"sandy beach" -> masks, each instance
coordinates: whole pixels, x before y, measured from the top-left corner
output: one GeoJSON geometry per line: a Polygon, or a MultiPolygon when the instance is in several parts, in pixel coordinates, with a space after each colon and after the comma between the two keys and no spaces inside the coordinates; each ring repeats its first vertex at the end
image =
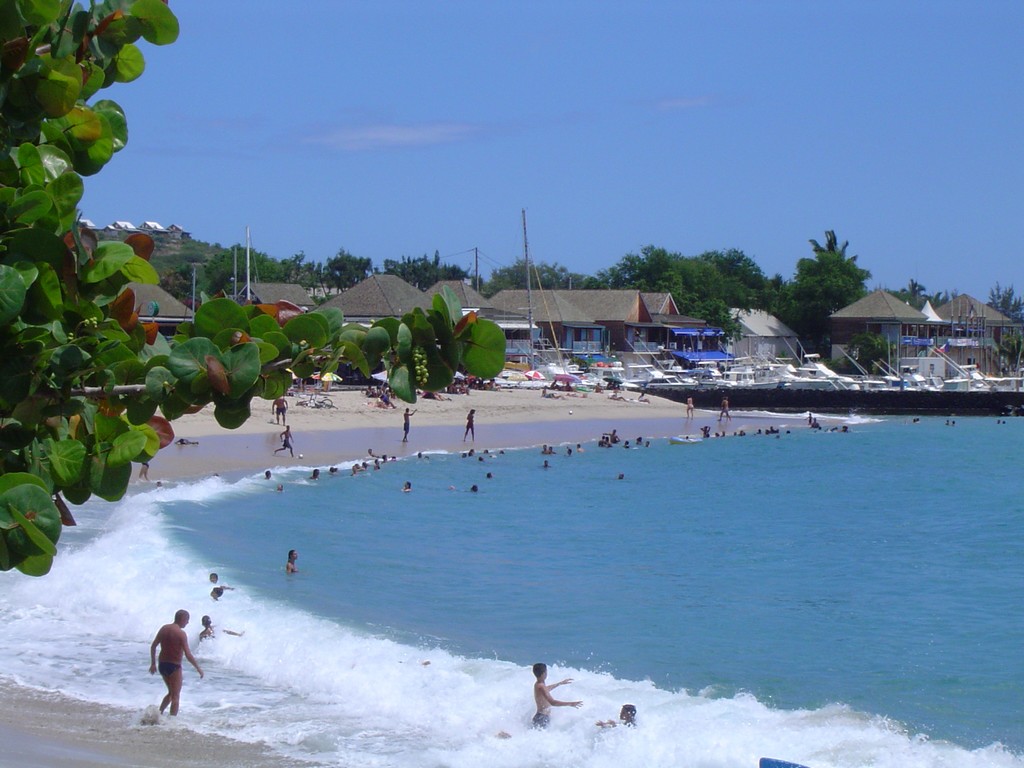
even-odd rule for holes
{"type": "MultiPolygon", "coordinates": [[[[360,391],[331,391],[334,408],[311,408],[298,405],[302,397],[290,397],[286,418],[294,435],[294,458],[279,449],[282,427],[276,423],[270,402],[254,401],[254,414],[243,427],[228,432],[217,425],[210,408],[174,422],[176,437],[192,443],[168,445],[150,464],[149,482],[171,482],[218,474],[255,473],[281,466],[325,466],[366,457],[369,451],[400,457],[431,450],[496,450],[500,448],[593,441],[614,428],[625,441],[697,433],[703,425],[732,434],[739,430],[753,431],[780,421],[738,413],[720,425],[717,412],[697,411],[693,419],[685,420],[685,406],[651,395],[649,403],[639,402],[635,391],[613,400],[606,394],[544,398],[538,390],[475,391],[467,395],[446,395],[444,400],[422,399],[414,404],[396,403],[396,408],[380,409],[360,391]],[[476,440],[463,441],[467,414],[475,408],[476,440]],[[404,408],[413,409],[409,442],[402,442],[404,408]]],[[[199,734],[189,731],[186,718],[172,725],[141,726],[140,712],[125,712],[21,688],[7,681],[0,689],[0,731],[8,758],[20,765],[55,766],[278,766],[291,765],[257,746],[199,734]]],[[[804,419],[797,414],[782,422],[797,427],[804,419]]],[[[132,485],[146,485],[136,477],[132,485]]],[[[12,573],[6,578],[26,578],[12,573]]]]}
{"type": "MultiPolygon", "coordinates": [[[[718,430],[717,412],[700,411],[687,423],[684,405],[651,395],[648,403],[640,402],[638,392],[625,393],[620,401],[605,394],[571,395],[560,393],[554,398],[543,398],[539,390],[472,391],[469,395],[446,395],[444,400],[420,398],[414,405],[396,401],[394,408],[381,408],[359,391],[331,391],[334,408],[311,408],[298,405],[305,397],[290,397],[286,418],[294,436],[294,459],[288,451],[274,452],[281,444],[282,427],[276,423],[270,402],[255,400],[253,416],[239,429],[227,431],[217,425],[210,408],[174,421],[175,436],[198,444],[168,446],[150,463],[150,481],[190,478],[218,473],[256,472],[296,463],[302,453],[302,465],[321,466],[367,457],[369,451],[399,458],[430,450],[489,450],[546,443],[582,442],[599,439],[602,433],[616,428],[623,439],[698,433],[703,424],[718,430]],[[463,440],[469,410],[475,410],[475,440],[463,440]],[[413,411],[409,441],[403,444],[403,414],[406,407],[413,411]]],[[[746,420],[736,414],[723,430],[750,429],[746,420]]]]}

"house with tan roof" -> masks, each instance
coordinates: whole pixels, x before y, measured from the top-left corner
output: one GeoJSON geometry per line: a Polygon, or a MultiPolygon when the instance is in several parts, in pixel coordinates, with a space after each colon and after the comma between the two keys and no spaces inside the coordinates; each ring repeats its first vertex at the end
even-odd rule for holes
{"type": "Polygon", "coordinates": [[[350,288],[334,296],[321,306],[338,308],[342,311],[347,321],[366,323],[368,324],[385,317],[400,317],[417,307],[425,308],[430,306],[431,300],[426,294],[397,276],[388,274],[373,274],[350,288]]]}
{"type": "Polygon", "coordinates": [[[802,359],[801,346],[797,334],[777,317],[763,310],[745,310],[736,308],[731,311],[740,328],[740,336],[731,342],[731,352],[736,358],[745,357],[767,360],[785,358],[802,359]]]}
{"type": "Polygon", "coordinates": [[[173,335],[179,324],[192,319],[193,313],[180,301],[158,285],[138,283],[129,283],[127,287],[133,291],[135,296],[135,310],[141,322],[157,322],[161,333],[166,336],[173,335]]]}
{"type": "MultiPolygon", "coordinates": [[[[1022,329],[1020,325],[996,309],[969,294],[961,294],[934,310],[939,319],[939,337],[943,352],[959,365],[976,365],[982,373],[997,375],[1006,374],[1009,367],[999,354],[999,347],[1004,338],[1011,333],[1021,333],[1022,329]]],[[[1015,360],[1012,367],[1016,367],[1015,360]]]]}

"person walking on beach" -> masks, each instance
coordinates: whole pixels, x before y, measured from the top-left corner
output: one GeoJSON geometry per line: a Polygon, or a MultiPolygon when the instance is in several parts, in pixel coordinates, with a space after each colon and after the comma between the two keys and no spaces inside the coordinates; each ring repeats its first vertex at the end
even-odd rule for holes
{"type": "Polygon", "coordinates": [[[286,412],[288,408],[288,404],[286,399],[284,396],[280,396],[273,401],[272,406],[272,412],[275,416],[275,423],[279,424],[283,426],[286,425],[286,412]]]}
{"type": "Polygon", "coordinates": [[[290,430],[290,426],[286,426],[285,430],[281,433],[280,438],[282,442],[282,446],[274,451],[275,454],[284,450],[289,450],[291,456],[294,458],[294,455],[292,439],[292,434],[290,430]]]}
{"type": "Polygon", "coordinates": [[[539,729],[546,728],[550,722],[550,711],[553,706],[569,706],[577,708],[582,707],[582,701],[575,701],[567,702],[554,699],[550,691],[557,687],[571,683],[573,679],[569,678],[550,685],[546,685],[547,665],[543,663],[537,663],[532,666],[536,680],[534,686],[534,695],[537,711],[532,720],[532,727],[539,729]]]}
{"type": "Polygon", "coordinates": [[[403,423],[403,438],[402,442],[408,442],[408,436],[410,428],[410,422],[411,416],[415,414],[416,410],[411,410],[407,407],[404,412],[403,423]]]}
{"type": "Polygon", "coordinates": [[[475,409],[471,409],[467,416],[466,425],[464,435],[464,443],[466,440],[467,436],[472,436],[473,441],[475,442],[475,427],[474,425],[475,409]]]}
{"type": "Polygon", "coordinates": [[[724,416],[727,420],[731,420],[731,416],[729,408],[729,402],[728,397],[723,397],[721,405],[721,409],[720,414],[718,421],[721,422],[724,416]]]}
{"type": "Polygon", "coordinates": [[[296,550],[293,549],[288,551],[288,556],[286,566],[286,573],[290,574],[298,572],[296,562],[298,555],[296,550]]]}
{"type": "Polygon", "coordinates": [[[694,414],[694,403],[692,397],[688,397],[686,401],[686,419],[688,420],[693,418],[694,414]]]}
{"type": "Polygon", "coordinates": [[[194,658],[189,648],[187,634],[183,631],[190,618],[189,613],[183,609],[176,612],[172,623],[164,625],[158,631],[151,645],[151,661],[150,674],[155,674],[158,669],[167,687],[168,691],[159,708],[161,715],[170,704],[170,716],[178,715],[182,679],[182,657],[186,658],[193,666],[202,679],[205,674],[194,658]],[[158,663],[156,650],[159,645],[160,650],[158,663]]]}

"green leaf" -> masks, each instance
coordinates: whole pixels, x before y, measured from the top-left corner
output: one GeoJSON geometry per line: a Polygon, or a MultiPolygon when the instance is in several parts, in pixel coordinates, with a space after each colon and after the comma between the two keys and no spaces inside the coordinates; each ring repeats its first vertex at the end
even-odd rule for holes
{"type": "Polygon", "coordinates": [[[231,400],[217,398],[215,402],[214,416],[219,425],[227,429],[236,429],[246,422],[251,415],[250,404],[249,400],[231,400]]]}
{"type": "Polygon", "coordinates": [[[230,384],[230,397],[239,398],[254,385],[261,373],[260,351],[256,343],[249,343],[237,345],[226,350],[221,355],[221,359],[230,384]]]}
{"type": "Polygon", "coordinates": [[[195,330],[198,335],[211,338],[226,329],[236,329],[249,332],[249,322],[242,307],[229,298],[218,298],[203,303],[196,312],[193,322],[195,330]]]}
{"type": "Polygon", "coordinates": [[[398,357],[404,364],[408,365],[412,363],[413,336],[411,328],[403,322],[399,325],[398,332],[397,349],[396,349],[398,357]]]}
{"type": "Polygon", "coordinates": [[[103,127],[109,138],[113,152],[118,152],[127,144],[128,138],[127,120],[121,106],[112,100],[99,100],[93,107],[95,113],[105,121],[103,127]]]}
{"type": "Polygon", "coordinates": [[[205,359],[208,355],[219,356],[219,350],[210,340],[202,337],[196,337],[174,347],[168,359],[168,368],[174,376],[187,384],[191,384],[201,373],[205,375],[206,367],[205,359]]]}
{"type": "Polygon", "coordinates": [[[453,290],[448,286],[444,286],[441,292],[435,295],[432,303],[433,309],[439,312],[447,321],[449,326],[453,325],[462,318],[462,308],[457,296],[453,290]]]}
{"type": "Polygon", "coordinates": [[[121,271],[125,278],[130,282],[155,285],[159,284],[159,276],[154,267],[147,261],[136,255],[124,265],[121,271]]]}
{"type": "Polygon", "coordinates": [[[54,543],[58,540],[61,529],[60,515],[49,493],[33,483],[23,483],[0,494],[0,528],[5,529],[4,534],[10,554],[15,561],[34,554],[55,552],[54,543]]]}
{"type": "Polygon", "coordinates": [[[398,365],[391,369],[388,379],[388,382],[395,395],[404,401],[411,403],[416,403],[416,391],[411,379],[408,368],[404,365],[398,365]]]}
{"type": "Polygon", "coordinates": [[[143,72],[145,68],[145,61],[141,50],[133,44],[124,45],[115,58],[114,78],[116,82],[127,83],[137,79],[143,72]]]}
{"type": "Polygon", "coordinates": [[[60,278],[49,264],[44,261],[37,264],[38,272],[37,277],[29,289],[30,300],[27,309],[31,310],[31,315],[48,320],[57,321],[63,317],[65,307],[61,290],[60,278]]]}
{"type": "Polygon", "coordinates": [[[44,216],[52,209],[53,205],[51,198],[46,192],[40,189],[34,190],[18,195],[13,203],[8,207],[7,216],[13,220],[26,224],[31,224],[44,216]]]}
{"type": "Polygon", "coordinates": [[[132,465],[128,463],[117,466],[110,466],[104,456],[93,456],[90,463],[89,469],[90,487],[96,495],[108,501],[116,501],[121,499],[126,491],[131,478],[132,470],[132,465]]]}
{"type": "Polygon", "coordinates": [[[54,209],[58,215],[62,229],[68,229],[73,225],[77,215],[77,207],[84,193],[84,185],[80,176],[74,173],[63,173],[48,184],[46,190],[51,197],[54,209]]]}
{"type": "Polygon", "coordinates": [[[0,265],[0,325],[5,325],[18,316],[25,302],[27,291],[26,285],[20,273],[15,269],[6,265],[0,265]]]}
{"type": "Polygon", "coordinates": [[[29,473],[21,472],[8,472],[0,476],[0,496],[11,489],[26,484],[34,485],[48,492],[48,486],[37,476],[29,473]]]}
{"type": "Polygon", "coordinates": [[[82,82],[80,70],[73,60],[49,59],[45,69],[44,78],[36,84],[35,99],[50,118],[62,117],[74,107],[80,95],[82,82]]]}
{"type": "Polygon", "coordinates": [[[314,310],[312,314],[318,314],[323,316],[327,321],[329,330],[328,333],[331,339],[337,338],[342,331],[345,325],[344,316],[341,310],[333,307],[322,307],[314,310]]]}
{"type": "Polygon", "coordinates": [[[62,486],[75,484],[81,479],[87,454],[87,450],[82,442],[74,439],[67,439],[56,441],[51,438],[46,441],[46,450],[50,465],[50,471],[55,481],[62,486]]]}
{"type": "Polygon", "coordinates": [[[176,381],[171,371],[162,366],[155,366],[147,372],[145,382],[147,396],[156,403],[162,402],[173,387],[176,381]]]}
{"type": "Polygon", "coordinates": [[[466,369],[470,374],[486,379],[496,377],[502,370],[505,363],[505,348],[506,342],[503,330],[494,322],[487,320],[478,320],[468,327],[469,338],[464,340],[465,344],[463,360],[466,369]]]}
{"type": "Polygon", "coordinates": [[[51,569],[54,556],[42,554],[28,556],[15,566],[20,571],[26,575],[35,577],[39,577],[47,575],[51,569]]]}
{"type": "Polygon", "coordinates": [[[91,356],[80,347],[72,343],[55,348],[50,358],[49,368],[59,376],[66,377],[78,374],[87,364],[91,360],[91,356]]]}
{"type": "Polygon", "coordinates": [[[95,249],[92,262],[83,268],[81,278],[84,283],[97,283],[119,273],[131,259],[137,258],[132,248],[125,243],[109,241],[100,243],[95,249]]]}
{"type": "Polygon", "coordinates": [[[282,329],[285,335],[294,343],[303,344],[312,348],[319,348],[324,346],[327,342],[329,326],[326,318],[321,315],[310,313],[297,316],[288,321],[282,329]]]}
{"type": "Polygon", "coordinates": [[[177,40],[179,33],[179,24],[177,19],[165,4],[159,0],[138,0],[129,8],[132,16],[138,18],[141,23],[142,35],[146,41],[156,45],[165,45],[173,43],[177,40]]]}
{"type": "Polygon", "coordinates": [[[107,458],[108,467],[117,467],[132,462],[146,449],[147,438],[144,432],[136,429],[132,429],[116,437],[107,458]]]}

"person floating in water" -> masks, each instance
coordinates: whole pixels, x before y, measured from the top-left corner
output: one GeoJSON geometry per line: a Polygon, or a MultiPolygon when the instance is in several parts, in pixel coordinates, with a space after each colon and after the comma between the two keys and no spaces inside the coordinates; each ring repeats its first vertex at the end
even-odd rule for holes
{"type": "MultiPolygon", "coordinates": [[[[207,615],[204,615],[201,620],[202,625],[204,628],[198,637],[200,642],[204,639],[212,639],[215,637],[215,633],[211,617],[207,615]]],[[[225,629],[221,630],[226,634],[240,637],[244,635],[244,632],[238,632],[231,630],[225,629]]]]}
{"type": "Polygon", "coordinates": [[[293,549],[288,551],[288,556],[286,564],[286,573],[290,574],[298,571],[296,563],[298,555],[296,550],[293,549]]]}
{"type": "Polygon", "coordinates": [[[185,610],[181,609],[176,612],[172,623],[162,626],[156,635],[151,645],[151,661],[150,674],[154,674],[159,670],[168,690],[159,708],[161,715],[170,704],[170,715],[174,716],[178,714],[182,681],[182,657],[186,658],[193,666],[202,679],[205,674],[194,658],[189,648],[188,641],[184,628],[188,623],[191,615],[185,610]],[[159,645],[159,664],[156,650],[159,645]]]}
{"type": "MultiPolygon", "coordinates": [[[[619,719],[622,724],[627,727],[637,727],[636,717],[637,711],[635,705],[629,704],[624,704],[620,710],[619,719]]],[[[619,724],[615,721],[610,719],[606,721],[597,721],[596,726],[604,728],[615,727],[619,724]]]]}
{"type": "Polygon", "coordinates": [[[567,678],[559,682],[550,685],[546,685],[547,665],[543,663],[537,663],[532,666],[536,680],[534,686],[534,696],[537,710],[532,720],[533,727],[540,729],[546,728],[550,723],[550,711],[552,707],[570,706],[576,708],[582,707],[582,701],[562,701],[554,699],[550,692],[553,689],[573,682],[571,678],[567,678]]]}

